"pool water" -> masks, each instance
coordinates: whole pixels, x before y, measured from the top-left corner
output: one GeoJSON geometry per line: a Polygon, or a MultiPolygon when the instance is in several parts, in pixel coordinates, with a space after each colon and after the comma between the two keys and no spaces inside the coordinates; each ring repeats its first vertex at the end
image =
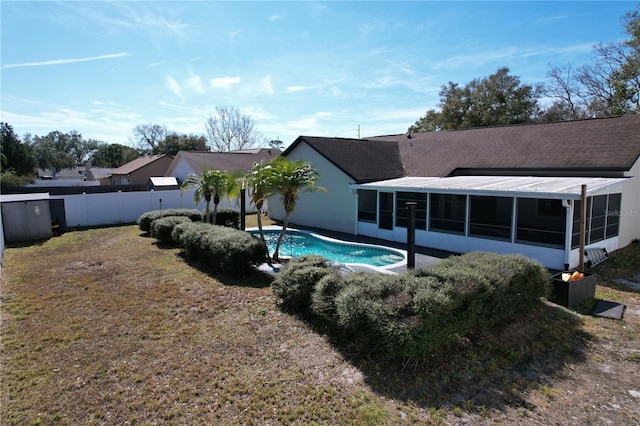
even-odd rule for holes
{"type": "MultiPolygon", "coordinates": [[[[405,260],[405,256],[399,251],[381,247],[365,244],[349,243],[331,239],[321,238],[310,233],[293,230],[287,230],[280,248],[280,255],[284,257],[298,257],[313,254],[322,256],[335,262],[349,264],[363,264],[378,267],[383,267],[395,264],[405,260]]],[[[280,230],[264,230],[264,234],[270,254],[274,253],[280,230]]],[[[250,231],[254,236],[259,236],[259,231],[250,231]]]]}

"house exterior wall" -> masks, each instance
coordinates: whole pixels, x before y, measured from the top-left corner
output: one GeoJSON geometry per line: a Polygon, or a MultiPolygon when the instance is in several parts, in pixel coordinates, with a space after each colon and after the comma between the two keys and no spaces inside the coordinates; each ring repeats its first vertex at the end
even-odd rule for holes
{"type": "Polygon", "coordinates": [[[164,176],[168,176],[175,177],[181,182],[183,182],[189,174],[195,174],[194,170],[189,166],[188,162],[184,160],[181,156],[177,156],[172,165],[171,170],[167,170],[164,176]]]}
{"type": "MultiPolygon", "coordinates": [[[[355,182],[339,170],[332,164],[305,143],[301,143],[287,156],[287,160],[296,161],[301,160],[310,162],[312,166],[319,172],[320,178],[319,185],[327,189],[327,192],[318,191],[311,193],[301,192],[295,210],[291,213],[290,220],[292,224],[354,234],[356,222],[356,195],[347,186],[355,182]]],[[[276,220],[283,220],[285,215],[284,209],[279,195],[275,195],[269,199],[268,216],[276,220]]]]}
{"type": "Polygon", "coordinates": [[[620,230],[619,235],[620,239],[618,248],[625,247],[635,239],[640,239],[640,157],[631,169],[624,175],[627,177],[635,177],[624,184],[621,203],[620,218],[620,230]]]}

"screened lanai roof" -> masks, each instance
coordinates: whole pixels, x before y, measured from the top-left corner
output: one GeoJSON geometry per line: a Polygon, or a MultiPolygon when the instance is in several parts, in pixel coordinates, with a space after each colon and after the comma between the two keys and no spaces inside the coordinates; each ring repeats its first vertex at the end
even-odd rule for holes
{"type": "Polygon", "coordinates": [[[587,185],[587,196],[591,196],[622,192],[622,185],[630,179],[628,178],[530,177],[498,176],[457,176],[453,177],[407,177],[363,184],[352,184],[349,188],[369,190],[443,193],[466,194],[500,196],[513,196],[533,198],[568,199],[580,199],[583,185],[587,185]]]}

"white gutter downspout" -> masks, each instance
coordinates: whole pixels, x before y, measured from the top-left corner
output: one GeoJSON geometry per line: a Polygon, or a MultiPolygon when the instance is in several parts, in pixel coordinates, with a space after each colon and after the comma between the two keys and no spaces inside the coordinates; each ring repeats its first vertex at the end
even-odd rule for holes
{"type": "Polygon", "coordinates": [[[571,247],[572,235],[573,213],[572,202],[566,199],[562,199],[562,206],[566,209],[565,232],[564,262],[565,270],[570,270],[570,261],[571,247]]]}
{"type": "Polygon", "coordinates": [[[359,235],[358,211],[359,199],[358,190],[354,188],[350,188],[350,191],[355,194],[355,198],[354,219],[354,235],[359,235]]]}

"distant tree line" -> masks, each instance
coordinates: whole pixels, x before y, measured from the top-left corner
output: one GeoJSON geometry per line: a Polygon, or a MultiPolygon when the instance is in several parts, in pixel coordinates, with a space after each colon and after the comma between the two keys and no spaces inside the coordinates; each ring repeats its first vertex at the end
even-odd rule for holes
{"type": "MultiPolygon", "coordinates": [[[[164,125],[150,123],[137,125],[133,129],[133,136],[128,145],[117,143],[108,143],[93,139],[84,139],[80,133],[74,130],[67,133],[53,131],[44,136],[26,134],[22,139],[17,135],[10,124],[1,122],[0,163],[0,183],[4,186],[23,186],[37,178],[37,168],[51,172],[54,176],[61,170],[91,163],[92,167],[109,168],[117,168],[141,156],[162,154],[175,155],[180,151],[229,151],[247,149],[260,145],[267,145],[266,139],[257,131],[254,120],[250,116],[242,115],[236,107],[217,107],[215,116],[210,117],[205,124],[206,134],[196,135],[168,131],[164,125]]],[[[283,145],[278,139],[268,142],[269,147],[281,149],[283,145]]]]}
{"type": "Polygon", "coordinates": [[[594,46],[595,59],[593,63],[575,68],[570,64],[562,66],[551,65],[547,74],[549,83],[534,85],[523,84],[517,76],[510,75],[509,67],[502,67],[489,77],[475,79],[463,86],[453,81],[441,87],[439,109],[430,109],[407,130],[411,132],[433,131],[501,125],[571,120],[630,114],[637,114],[640,110],[640,20],[638,9],[625,14],[623,21],[628,40],[618,43],[599,43],[594,46]],[[542,100],[548,100],[547,105],[542,105],[542,100]]]}

